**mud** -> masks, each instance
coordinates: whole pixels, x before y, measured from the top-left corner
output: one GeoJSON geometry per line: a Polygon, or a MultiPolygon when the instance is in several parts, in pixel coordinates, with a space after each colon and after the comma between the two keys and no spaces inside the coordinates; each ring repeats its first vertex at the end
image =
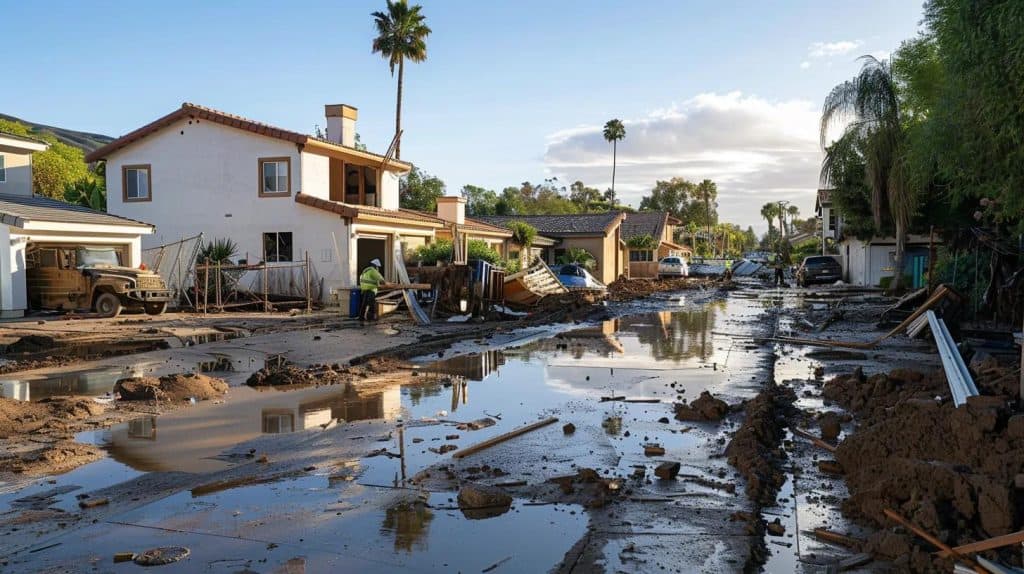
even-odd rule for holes
{"type": "Polygon", "coordinates": [[[181,373],[158,377],[137,377],[121,379],[115,385],[114,392],[120,395],[120,399],[129,401],[148,400],[164,401],[209,400],[221,397],[228,391],[228,385],[224,380],[194,373],[181,373]]]}
{"type": "Polygon", "coordinates": [[[734,466],[746,480],[746,495],[753,501],[765,505],[772,505],[779,490],[786,478],[780,468],[786,458],[780,447],[789,418],[797,413],[792,405],[796,398],[795,392],[786,387],[770,386],[744,405],[745,420],[734,435],[725,452],[730,465],[734,466]]]}
{"type": "Polygon", "coordinates": [[[4,398],[0,398],[0,438],[6,438],[17,435],[36,433],[46,430],[66,432],[72,422],[100,414],[105,408],[91,399],[80,397],[60,397],[33,403],[4,398]]]}
{"type": "Polygon", "coordinates": [[[699,397],[691,403],[679,403],[675,405],[675,419],[682,421],[718,421],[725,417],[729,412],[729,405],[723,400],[713,397],[709,391],[702,391],[699,397]]]}
{"type": "MultiPolygon", "coordinates": [[[[824,385],[825,396],[856,413],[858,428],[837,447],[836,458],[845,471],[850,497],[841,505],[845,514],[865,524],[885,529],[891,526],[882,511],[891,508],[951,546],[963,544],[1017,531],[1024,525],[1015,478],[1024,471],[1024,417],[1011,410],[1005,381],[1010,370],[991,361],[974,373],[981,396],[969,398],[967,405],[956,409],[951,400],[943,371],[924,373],[903,369],[867,377],[861,372],[835,378],[824,385]]],[[[949,569],[949,563],[931,559],[929,546],[910,536],[895,536],[884,529],[870,538],[866,548],[882,557],[893,559],[896,568],[916,572],[949,569]]],[[[989,557],[1020,565],[1019,551],[987,552],[989,557]]]]}
{"type": "Polygon", "coordinates": [[[680,291],[707,288],[716,284],[714,280],[685,278],[665,279],[650,279],[642,278],[632,279],[620,278],[608,285],[608,300],[617,302],[630,301],[650,296],[655,293],[680,291]]]}

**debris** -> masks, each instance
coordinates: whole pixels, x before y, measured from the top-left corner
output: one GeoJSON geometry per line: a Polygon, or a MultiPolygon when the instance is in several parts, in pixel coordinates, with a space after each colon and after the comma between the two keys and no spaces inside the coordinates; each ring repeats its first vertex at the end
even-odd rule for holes
{"type": "Polygon", "coordinates": [[[830,452],[836,452],[836,447],[823,441],[808,431],[795,427],[790,427],[790,428],[794,435],[800,436],[809,440],[814,444],[830,452]]]}
{"type": "Polygon", "coordinates": [[[448,452],[453,451],[458,449],[458,446],[451,444],[446,444],[436,448],[432,447],[431,446],[428,450],[437,454],[445,454],[448,452]]]}
{"type": "Polygon", "coordinates": [[[483,485],[467,484],[460,489],[457,497],[459,508],[467,519],[483,519],[497,516],[509,511],[512,501],[512,497],[499,488],[483,485]]]}
{"type": "Polygon", "coordinates": [[[787,479],[779,468],[782,461],[778,447],[784,436],[784,420],[793,415],[795,410],[792,404],[796,399],[795,393],[788,387],[770,386],[746,403],[744,409],[746,417],[725,451],[729,464],[736,468],[746,481],[746,495],[752,500],[768,505],[775,504],[776,494],[787,479]]]}
{"type": "Polygon", "coordinates": [[[821,431],[821,436],[824,441],[835,441],[838,437],[841,431],[841,424],[840,417],[836,412],[828,411],[818,417],[818,424],[821,431]]]}
{"type": "Polygon", "coordinates": [[[85,509],[108,505],[110,500],[107,498],[87,498],[87,499],[80,500],[78,504],[80,508],[85,509]]]}
{"type": "MultiPolygon", "coordinates": [[[[1002,547],[1024,543],[1024,530],[1013,533],[995,537],[982,541],[961,545],[951,549],[961,555],[971,554],[1002,547]]],[[[944,550],[935,554],[944,558],[952,555],[944,550]]]]}
{"type": "Polygon", "coordinates": [[[175,546],[167,547],[153,548],[135,556],[134,560],[135,564],[143,566],[153,566],[170,564],[182,560],[190,555],[190,551],[187,547],[175,546]]]}
{"type": "Polygon", "coordinates": [[[483,569],[481,573],[487,573],[493,571],[506,562],[512,559],[512,555],[505,558],[483,569]]]}
{"type": "Polygon", "coordinates": [[[896,512],[887,508],[882,510],[886,516],[911,531],[918,536],[957,559],[966,561],[979,572],[985,572],[972,560],[965,557],[941,541],[922,529],[918,527],[896,512]]]}
{"type": "Polygon", "coordinates": [[[661,456],[665,454],[665,449],[661,446],[657,444],[648,444],[644,446],[644,452],[645,456],[661,456]]]}
{"type": "Polygon", "coordinates": [[[786,530],[784,525],[782,525],[780,519],[776,518],[775,520],[767,523],[766,528],[767,533],[772,536],[783,536],[786,530]]]}
{"type": "Polygon", "coordinates": [[[200,400],[207,400],[221,397],[228,389],[228,385],[224,380],[197,373],[182,373],[158,377],[134,377],[121,379],[117,381],[114,387],[114,393],[119,394],[122,400],[128,401],[139,400],[151,400],[184,401],[193,398],[200,400]]]}
{"type": "Polygon", "coordinates": [[[836,460],[818,460],[818,467],[821,472],[832,475],[840,475],[844,474],[842,466],[836,460]]]}
{"type": "Polygon", "coordinates": [[[135,557],[135,553],[131,552],[119,552],[114,554],[113,559],[113,563],[120,563],[124,562],[133,561],[135,557]]]}
{"type": "Polygon", "coordinates": [[[943,320],[938,318],[933,311],[929,310],[926,313],[946,375],[949,386],[955,405],[959,407],[966,403],[968,397],[978,396],[978,390],[949,331],[943,320]]]}
{"type": "Polygon", "coordinates": [[[818,539],[840,545],[841,546],[855,550],[861,549],[864,545],[864,541],[860,539],[831,531],[821,527],[813,529],[812,534],[818,539]]]}
{"type": "Polygon", "coordinates": [[[675,417],[678,420],[693,421],[719,421],[728,413],[729,405],[720,399],[714,397],[707,391],[703,391],[699,397],[690,404],[684,403],[679,403],[675,405],[675,417]]]}
{"type": "Polygon", "coordinates": [[[869,563],[873,561],[873,557],[869,554],[865,553],[858,553],[837,562],[835,566],[838,571],[844,571],[859,567],[869,563]]]}
{"type": "Polygon", "coordinates": [[[655,469],[654,473],[659,479],[666,480],[672,480],[677,476],[682,465],[678,462],[663,462],[655,469]]]}
{"type": "Polygon", "coordinates": [[[567,435],[572,434],[576,431],[576,426],[572,423],[566,423],[563,427],[563,433],[567,435]]]}
{"type": "Polygon", "coordinates": [[[555,417],[550,417],[545,419],[503,434],[466,448],[453,455],[454,458],[463,458],[496,445],[510,439],[556,422],[559,420],[555,417]]]}
{"type": "Polygon", "coordinates": [[[467,430],[474,431],[493,426],[497,423],[493,418],[481,418],[469,422],[456,425],[457,430],[467,430]]]}

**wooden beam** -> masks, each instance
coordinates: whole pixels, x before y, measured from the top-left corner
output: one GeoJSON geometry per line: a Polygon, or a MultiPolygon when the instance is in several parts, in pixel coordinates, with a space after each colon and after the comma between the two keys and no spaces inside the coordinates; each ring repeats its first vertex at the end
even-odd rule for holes
{"type": "Polygon", "coordinates": [[[828,451],[833,453],[836,451],[836,447],[826,442],[809,432],[797,427],[790,427],[791,431],[796,435],[811,440],[812,443],[828,451]]]}
{"type": "Polygon", "coordinates": [[[549,417],[549,418],[530,424],[515,430],[492,438],[464,449],[456,451],[453,455],[453,458],[463,458],[471,455],[513,438],[540,428],[549,425],[558,421],[557,417],[549,417]]]}
{"type": "Polygon", "coordinates": [[[887,508],[883,510],[885,516],[898,523],[914,533],[921,538],[957,559],[968,563],[970,567],[980,574],[987,574],[987,570],[978,565],[974,560],[965,557],[961,554],[927,532],[915,525],[898,513],[887,508]]]}
{"type": "MultiPolygon", "coordinates": [[[[962,555],[975,553],[1020,543],[1024,543],[1024,530],[1013,533],[995,537],[985,540],[962,545],[950,549],[962,555]]],[[[943,549],[935,554],[941,557],[947,557],[952,555],[943,549]]]]}

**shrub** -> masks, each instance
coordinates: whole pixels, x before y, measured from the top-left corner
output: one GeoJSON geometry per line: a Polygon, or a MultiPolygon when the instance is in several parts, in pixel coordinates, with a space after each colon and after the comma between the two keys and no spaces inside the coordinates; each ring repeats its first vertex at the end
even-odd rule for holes
{"type": "Polygon", "coordinates": [[[498,265],[502,260],[500,254],[489,246],[484,240],[472,239],[468,241],[468,255],[467,259],[471,260],[476,259],[486,261],[494,265],[498,265]]]}
{"type": "Polygon", "coordinates": [[[430,243],[419,247],[416,252],[415,256],[417,260],[426,265],[431,265],[435,264],[439,261],[444,262],[450,262],[452,259],[452,241],[445,239],[440,239],[430,243]]]}
{"type": "Polygon", "coordinates": [[[578,264],[589,270],[596,268],[596,259],[585,249],[576,247],[568,249],[557,261],[562,264],[578,264]]]}
{"type": "Polygon", "coordinates": [[[648,234],[641,235],[630,237],[627,241],[627,245],[630,249],[639,250],[653,250],[657,248],[659,243],[652,235],[648,234]]]}

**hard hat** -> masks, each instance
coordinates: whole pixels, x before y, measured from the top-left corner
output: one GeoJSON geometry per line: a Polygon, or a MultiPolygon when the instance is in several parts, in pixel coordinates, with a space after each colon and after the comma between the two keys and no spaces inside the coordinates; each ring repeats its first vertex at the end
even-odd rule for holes
{"type": "Polygon", "coordinates": [[[381,267],[382,265],[379,259],[375,258],[370,261],[370,264],[376,267],[381,267]]]}

